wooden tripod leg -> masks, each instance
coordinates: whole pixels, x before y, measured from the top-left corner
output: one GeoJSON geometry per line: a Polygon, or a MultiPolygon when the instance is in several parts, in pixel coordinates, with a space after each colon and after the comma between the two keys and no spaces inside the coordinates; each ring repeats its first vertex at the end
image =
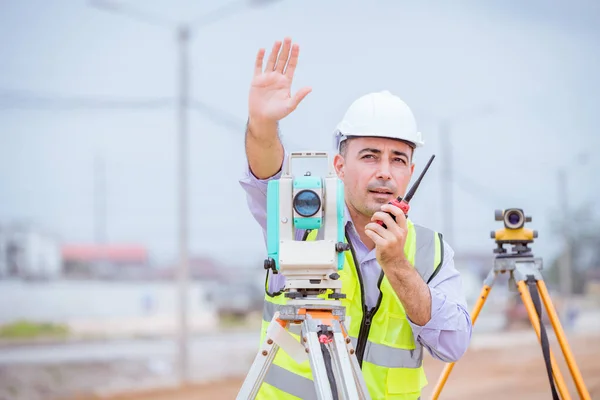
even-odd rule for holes
{"type": "MultiPolygon", "coordinates": [[[[431,399],[437,399],[439,396],[453,368],[455,363],[447,363],[440,378],[434,389],[434,392],[431,399]]],[[[474,324],[488,296],[491,289],[491,285],[484,285],[472,313],[472,324],[474,324]]]]}
{"type": "MultiPolygon", "coordinates": [[[[531,323],[537,335],[539,341],[541,344],[541,331],[539,318],[525,282],[521,280],[516,283],[522,300],[526,309],[531,323]]],[[[549,350],[553,375],[558,390],[563,400],[570,400],[571,398],[560,370],[553,355],[552,350],[549,350]]]]}
{"type": "Polygon", "coordinates": [[[543,302],[548,314],[564,356],[576,386],[581,399],[591,400],[590,395],[586,388],[580,372],[570,348],[563,329],[546,287],[544,281],[538,280],[537,283],[538,289],[543,302]]]}

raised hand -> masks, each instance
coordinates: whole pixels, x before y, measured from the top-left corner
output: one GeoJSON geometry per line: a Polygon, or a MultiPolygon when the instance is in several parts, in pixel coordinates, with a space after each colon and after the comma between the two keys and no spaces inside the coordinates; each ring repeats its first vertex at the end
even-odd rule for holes
{"type": "Polygon", "coordinates": [[[266,65],[263,72],[263,60],[265,53],[265,49],[259,49],[256,59],[254,75],[249,95],[249,116],[252,121],[271,123],[276,122],[284,118],[297,108],[298,104],[311,92],[311,87],[303,87],[292,96],[291,89],[294,73],[298,62],[299,48],[298,44],[292,44],[291,38],[285,38],[282,45],[282,41],[276,41],[273,46],[266,65]]]}

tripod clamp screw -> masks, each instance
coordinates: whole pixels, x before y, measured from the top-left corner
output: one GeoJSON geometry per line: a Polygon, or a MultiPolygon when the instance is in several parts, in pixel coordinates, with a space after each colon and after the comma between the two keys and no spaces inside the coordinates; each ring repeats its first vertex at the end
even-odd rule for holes
{"type": "Polygon", "coordinates": [[[268,257],[268,258],[264,260],[264,269],[266,270],[270,269],[272,270],[274,274],[278,274],[277,267],[276,269],[276,264],[274,259],[270,257],[268,257]]]}
{"type": "Polygon", "coordinates": [[[350,250],[350,246],[348,243],[342,242],[338,242],[337,244],[336,242],[335,248],[338,253],[340,253],[344,251],[350,250]]]}

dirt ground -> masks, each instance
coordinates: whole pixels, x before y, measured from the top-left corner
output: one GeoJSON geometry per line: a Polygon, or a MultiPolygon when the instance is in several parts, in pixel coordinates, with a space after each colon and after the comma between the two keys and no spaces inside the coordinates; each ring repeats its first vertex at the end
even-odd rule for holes
{"type": "MultiPolygon", "coordinates": [[[[531,400],[551,398],[551,394],[540,345],[529,344],[507,348],[469,349],[462,360],[455,365],[439,399],[483,399],[489,400],[504,399],[526,399],[531,400]]],[[[243,380],[243,376],[237,379],[229,379],[177,390],[167,390],[112,396],[109,400],[161,400],[234,399],[243,380]]],[[[595,335],[577,337],[579,338],[569,343],[584,381],[592,398],[600,399],[600,336],[595,335]]],[[[430,399],[432,393],[445,364],[428,356],[425,360],[425,367],[429,382],[423,393],[422,399],[430,399]]],[[[555,339],[551,338],[552,351],[559,365],[564,379],[574,400],[579,397],[559,346],[555,339]]],[[[92,400],[92,396],[78,399],[92,400]]]]}

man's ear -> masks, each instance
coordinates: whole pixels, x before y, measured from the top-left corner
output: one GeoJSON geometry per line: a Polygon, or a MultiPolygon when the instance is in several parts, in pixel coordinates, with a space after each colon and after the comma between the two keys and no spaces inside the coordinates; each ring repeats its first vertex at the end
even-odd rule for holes
{"type": "Polygon", "coordinates": [[[333,163],[336,172],[338,177],[343,180],[344,176],[344,168],[345,166],[344,159],[339,153],[334,156],[333,163]]]}

